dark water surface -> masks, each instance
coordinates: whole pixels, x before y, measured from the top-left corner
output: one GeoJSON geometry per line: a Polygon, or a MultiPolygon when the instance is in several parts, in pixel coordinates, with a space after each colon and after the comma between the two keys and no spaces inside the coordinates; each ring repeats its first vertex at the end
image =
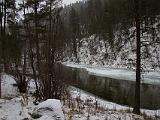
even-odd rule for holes
{"type": "MultiPolygon", "coordinates": [[[[70,81],[70,84],[85,91],[89,92],[108,101],[114,102],[122,105],[133,106],[134,100],[134,91],[135,83],[134,81],[118,80],[105,77],[102,77],[94,75],[90,75],[85,69],[79,68],[73,68],[65,66],[63,66],[62,69],[62,73],[66,81],[70,81]]],[[[156,85],[142,84],[141,87],[141,108],[149,109],[153,110],[160,109],[160,85],[156,85]]]]}

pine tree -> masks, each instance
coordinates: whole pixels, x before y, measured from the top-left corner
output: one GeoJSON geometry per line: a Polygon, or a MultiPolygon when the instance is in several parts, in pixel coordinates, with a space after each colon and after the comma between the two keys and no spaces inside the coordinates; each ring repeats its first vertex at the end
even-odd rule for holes
{"type": "Polygon", "coordinates": [[[76,62],[78,60],[77,51],[77,47],[78,39],[80,32],[80,27],[79,18],[77,13],[75,9],[73,8],[71,8],[69,19],[70,32],[73,46],[73,52],[75,59],[76,57],[76,62]]]}

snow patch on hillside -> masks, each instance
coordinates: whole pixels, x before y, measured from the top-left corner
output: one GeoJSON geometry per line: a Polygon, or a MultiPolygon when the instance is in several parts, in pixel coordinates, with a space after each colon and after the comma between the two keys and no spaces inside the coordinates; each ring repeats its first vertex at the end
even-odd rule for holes
{"type": "MultiPolygon", "coordinates": [[[[107,38],[104,38],[99,35],[92,35],[89,37],[82,38],[77,44],[77,50],[78,60],[76,59],[75,58],[73,54],[68,54],[73,52],[72,46],[66,48],[65,54],[66,56],[64,60],[65,61],[79,63],[79,64],[94,65],[107,67],[118,68],[124,68],[135,69],[136,65],[136,46],[135,31],[135,27],[131,27],[128,31],[126,30],[118,30],[114,32],[113,40],[111,41],[114,41],[113,46],[107,38]]],[[[141,63],[143,70],[160,70],[160,22],[158,17],[154,24],[148,27],[153,28],[154,32],[152,30],[148,30],[144,31],[141,35],[141,50],[142,54],[141,59],[141,63]]]]}

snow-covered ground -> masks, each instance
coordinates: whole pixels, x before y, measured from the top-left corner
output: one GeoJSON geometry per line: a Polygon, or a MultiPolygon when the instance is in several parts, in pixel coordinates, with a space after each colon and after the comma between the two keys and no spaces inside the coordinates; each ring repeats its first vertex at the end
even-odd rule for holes
{"type": "Polygon", "coordinates": [[[2,77],[2,82],[1,80],[2,84],[1,82],[2,89],[1,87],[2,91],[1,90],[2,94],[2,97],[9,97],[13,96],[18,95],[17,88],[12,86],[15,84],[16,84],[16,83],[12,76],[6,75],[7,74],[2,74],[1,79],[2,77]]]}
{"type": "Polygon", "coordinates": [[[3,120],[25,120],[23,119],[29,120],[33,120],[34,117],[32,116],[37,116],[38,114],[37,120],[64,120],[64,117],[60,100],[51,99],[43,102],[36,106],[33,103],[34,99],[32,97],[28,97],[28,102],[25,106],[23,102],[23,100],[24,100],[22,96],[18,96],[20,97],[16,97],[9,100],[5,99],[0,99],[0,119],[3,120]]]}
{"type": "MultiPolygon", "coordinates": [[[[94,96],[79,89],[71,87],[69,90],[71,95],[70,99],[71,104],[71,108],[67,103],[69,102],[69,99],[65,99],[66,103],[64,104],[64,101],[63,101],[52,99],[47,100],[41,103],[37,106],[33,104],[34,98],[29,94],[22,94],[18,93],[17,89],[11,84],[15,84],[14,80],[11,76],[4,74],[2,76],[2,85],[4,90],[2,92],[2,99],[0,99],[0,119],[3,120],[35,120],[33,119],[42,120],[94,120],[125,120],[145,120],[144,116],[133,115],[135,114],[129,112],[133,109],[113,103],[105,101],[94,96]],[[97,109],[95,109],[95,102],[97,105],[97,109]],[[79,100],[76,98],[80,98],[79,100]],[[78,102],[76,101],[80,101],[80,103],[78,102]],[[62,110],[63,107],[63,112],[62,110]]],[[[149,116],[155,117],[160,115],[160,111],[141,110],[144,112],[149,116]]],[[[29,84],[31,85],[30,89],[34,89],[34,84],[29,84]]]]}
{"type": "MultiPolygon", "coordinates": [[[[121,68],[115,68],[103,67],[99,67],[91,65],[86,65],[78,64],[67,62],[63,63],[63,64],[69,67],[78,68],[82,68],[86,70],[87,72],[88,70],[88,74],[92,74],[94,75],[107,77],[115,79],[125,80],[129,80],[134,81],[136,80],[136,72],[134,70],[121,68]]],[[[142,73],[142,81],[143,83],[154,84],[160,84],[160,71],[147,71],[142,73]]]]}
{"type": "MultiPolygon", "coordinates": [[[[98,106],[99,106],[112,111],[112,110],[115,111],[130,111],[130,112],[134,109],[126,106],[123,106],[115,103],[109,102],[100,98],[98,98],[93,95],[89,93],[74,87],[70,87],[71,91],[71,94],[73,98],[76,98],[78,96],[82,99],[80,100],[87,101],[87,100],[91,101],[91,103],[95,104],[97,101],[98,106]]],[[[155,118],[155,117],[159,117],[157,119],[159,120],[160,118],[160,110],[151,110],[141,109],[141,113],[142,113],[155,118]]],[[[125,119],[126,116],[129,116],[127,117],[134,115],[132,114],[123,114],[117,117],[121,117],[122,120],[125,119]]],[[[114,116],[110,116],[113,117],[114,119],[114,116]]]]}
{"type": "MultiPolygon", "coordinates": [[[[34,99],[35,100],[32,96],[33,95],[25,94],[20,94],[17,89],[16,86],[14,88],[13,84],[17,84],[16,83],[13,78],[13,77],[10,76],[5,74],[2,74],[2,99],[0,99],[0,120],[31,120],[35,119],[32,117],[37,117],[37,120],[64,120],[64,115],[62,109],[62,105],[60,101],[61,100],[50,99],[41,103],[37,106],[33,104],[34,99]]],[[[31,80],[29,88],[30,89],[32,89],[28,91],[32,91],[35,90],[33,80],[31,80]]]]}

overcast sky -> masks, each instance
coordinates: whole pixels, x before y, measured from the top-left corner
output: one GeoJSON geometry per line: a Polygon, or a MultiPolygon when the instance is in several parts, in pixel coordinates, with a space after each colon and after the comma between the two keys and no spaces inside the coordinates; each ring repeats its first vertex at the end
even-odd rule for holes
{"type": "Polygon", "coordinates": [[[81,0],[63,0],[63,3],[67,5],[72,3],[76,3],[74,2],[79,1],[81,0]]]}

